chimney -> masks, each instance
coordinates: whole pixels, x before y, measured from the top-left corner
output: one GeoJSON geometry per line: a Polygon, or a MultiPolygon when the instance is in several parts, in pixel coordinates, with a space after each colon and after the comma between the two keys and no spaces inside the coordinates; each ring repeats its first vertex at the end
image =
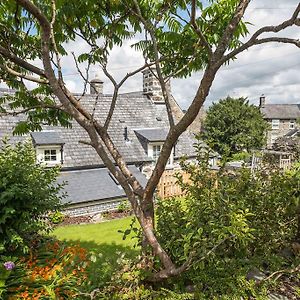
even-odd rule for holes
{"type": "Polygon", "coordinates": [[[97,73],[95,77],[92,81],[91,79],[90,86],[90,94],[98,95],[99,94],[103,94],[103,81],[101,80],[99,75],[97,73]]]}
{"type": "MultiPolygon", "coordinates": [[[[154,102],[162,102],[164,101],[160,83],[157,77],[156,69],[154,68],[151,68],[147,69],[142,72],[143,76],[143,92],[145,95],[149,95],[154,102]]],[[[171,90],[170,79],[167,83],[166,81],[166,87],[169,91],[171,94],[171,90]]]]}
{"type": "Polygon", "coordinates": [[[264,98],[266,98],[264,94],[262,94],[259,99],[259,107],[264,107],[265,105],[266,99],[264,98]]]}

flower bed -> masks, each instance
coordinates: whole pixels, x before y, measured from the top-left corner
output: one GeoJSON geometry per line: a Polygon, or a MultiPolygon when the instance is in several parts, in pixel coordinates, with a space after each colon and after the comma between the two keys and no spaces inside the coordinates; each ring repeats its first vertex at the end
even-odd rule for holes
{"type": "Polygon", "coordinates": [[[1,273],[2,275],[2,287],[0,283],[0,294],[6,295],[6,299],[30,299],[34,300],[43,299],[74,299],[80,292],[80,287],[84,285],[87,281],[88,276],[87,272],[87,268],[90,262],[88,254],[86,250],[78,245],[69,246],[61,242],[51,240],[42,244],[38,249],[31,251],[28,255],[11,259],[14,261],[5,261],[2,265],[1,273]]]}

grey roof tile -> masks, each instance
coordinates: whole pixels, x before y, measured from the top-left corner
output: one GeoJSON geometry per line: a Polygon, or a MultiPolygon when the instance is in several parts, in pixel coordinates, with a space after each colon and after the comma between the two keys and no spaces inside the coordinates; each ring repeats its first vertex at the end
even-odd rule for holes
{"type": "Polygon", "coordinates": [[[260,109],[262,113],[266,119],[296,119],[300,118],[300,104],[267,104],[260,108],[260,109]]]}
{"type": "MultiPolygon", "coordinates": [[[[83,170],[69,171],[65,171],[60,174],[58,181],[60,183],[65,182],[64,192],[66,192],[67,196],[64,200],[65,204],[71,202],[72,204],[79,203],[94,201],[99,200],[105,200],[115,198],[125,197],[125,193],[123,189],[119,186],[110,174],[107,168],[98,168],[94,169],[83,170]]],[[[134,166],[129,166],[129,169],[136,178],[140,181],[143,186],[145,186],[147,181],[145,176],[134,166]]]]}
{"type": "Polygon", "coordinates": [[[53,131],[44,131],[40,132],[32,132],[31,135],[34,144],[37,145],[59,145],[64,144],[64,141],[57,132],[53,131]]]}
{"type": "MultiPolygon", "coordinates": [[[[167,113],[165,105],[159,104],[155,104],[146,96],[139,92],[134,93],[122,94],[117,98],[117,103],[108,131],[113,141],[120,152],[128,163],[135,163],[151,161],[139,140],[134,131],[140,128],[160,128],[164,134],[169,126],[167,113]],[[128,141],[125,140],[124,135],[125,127],[127,127],[128,133],[128,141]]],[[[72,128],[54,127],[45,126],[43,130],[48,130],[55,131],[60,137],[64,143],[64,168],[72,168],[104,165],[103,163],[93,148],[78,142],[81,141],[89,141],[89,137],[83,128],[77,122],[73,121],[72,128]]],[[[80,104],[91,113],[94,111],[94,116],[99,122],[103,124],[109,110],[112,98],[111,95],[86,95],[80,99],[80,104]]],[[[0,139],[6,135],[10,136],[12,143],[23,140],[29,136],[12,136],[12,130],[18,121],[24,120],[24,116],[19,115],[15,116],[7,116],[0,118],[0,139]]],[[[183,155],[194,156],[195,152],[193,147],[194,139],[191,133],[184,132],[177,143],[175,149],[175,157],[179,157],[183,155]]],[[[0,97],[6,93],[5,90],[0,90],[0,97]]],[[[7,93],[13,93],[11,90],[7,93]]]]}
{"type": "Polygon", "coordinates": [[[137,134],[143,137],[150,142],[166,141],[165,140],[166,138],[168,133],[168,129],[166,128],[149,128],[145,129],[138,129],[134,130],[137,134]]]}

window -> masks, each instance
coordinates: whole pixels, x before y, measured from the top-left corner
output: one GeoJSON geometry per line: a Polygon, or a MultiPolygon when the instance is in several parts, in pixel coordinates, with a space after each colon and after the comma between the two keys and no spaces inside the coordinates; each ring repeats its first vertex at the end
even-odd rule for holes
{"type": "Polygon", "coordinates": [[[272,119],[272,129],[279,129],[280,121],[279,119],[272,119]]]}
{"type": "MultiPolygon", "coordinates": [[[[148,156],[152,158],[156,164],[162,149],[163,144],[161,143],[155,142],[157,143],[150,143],[148,146],[148,156]]],[[[173,149],[167,163],[167,166],[172,166],[173,164],[174,156],[174,152],[173,149]]]]}
{"type": "Polygon", "coordinates": [[[37,162],[42,163],[44,163],[49,166],[53,166],[58,164],[62,164],[63,162],[63,155],[62,146],[57,145],[49,146],[44,145],[42,146],[36,146],[36,154],[37,162]]]}
{"type": "Polygon", "coordinates": [[[289,129],[294,129],[295,127],[295,120],[290,120],[289,125],[289,129]]]}
{"type": "Polygon", "coordinates": [[[152,156],[155,162],[156,162],[159,156],[161,151],[162,145],[153,145],[153,156],[152,156]]]}
{"type": "Polygon", "coordinates": [[[48,149],[44,150],[44,161],[47,162],[56,162],[57,160],[57,150],[55,149],[48,149]]]}

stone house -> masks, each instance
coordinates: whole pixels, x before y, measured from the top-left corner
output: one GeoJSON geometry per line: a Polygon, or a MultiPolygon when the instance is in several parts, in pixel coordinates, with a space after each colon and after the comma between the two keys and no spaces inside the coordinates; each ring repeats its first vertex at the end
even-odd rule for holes
{"type": "MultiPolygon", "coordinates": [[[[12,132],[15,125],[25,117],[21,115],[7,115],[0,117],[0,139],[9,135],[11,144],[27,139],[31,140],[35,149],[37,161],[50,167],[56,165],[61,165],[61,174],[59,180],[67,182],[65,189],[68,195],[65,200],[68,204],[68,213],[72,215],[79,215],[95,213],[116,208],[122,200],[126,198],[124,192],[92,147],[78,142],[89,139],[84,129],[74,121],[71,128],[44,126],[42,132],[33,132],[25,136],[13,136],[12,132]]],[[[133,174],[145,185],[158,157],[167,134],[169,126],[166,107],[159,90],[157,80],[152,71],[143,71],[144,91],[120,94],[117,101],[117,105],[108,130],[111,137],[123,156],[133,174]]],[[[110,106],[112,96],[103,94],[103,82],[97,78],[91,81],[90,93],[81,97],[81,104],[98,119],[105,119],[110,106]]],[[[168,163],[167,168],[171,169],[178,168],[179,159],[183,156],[193,159],[195,154],[193,145],[195,141],[193,131],[186,131],[179,139],[173,150],[168,163]]],[[[172,98],[172,109],[176,120],[180,119],[183,113],[176,101],[172,98]]],[[[14,91],[1,89],[0,97],[7,94],[13,95],[14,91]]],[[[210,163],[215,164],[213,155],[210,163]]],[[[207,146],[203,142],[203,148],[207,146]]]]}
{"type": "Polygon", "coordinates": [[[264,117],[268,121],[270,128],[267,134],[267,148],[271,148],[277,138],[284,136],[292,130],[296,129],[298,125],[297,125],[296,121],[300,118],[300,104],[267,104],[264,96],[262,95],[260,98],[260,102],[259,104],[260,110],[264,117]]]}

